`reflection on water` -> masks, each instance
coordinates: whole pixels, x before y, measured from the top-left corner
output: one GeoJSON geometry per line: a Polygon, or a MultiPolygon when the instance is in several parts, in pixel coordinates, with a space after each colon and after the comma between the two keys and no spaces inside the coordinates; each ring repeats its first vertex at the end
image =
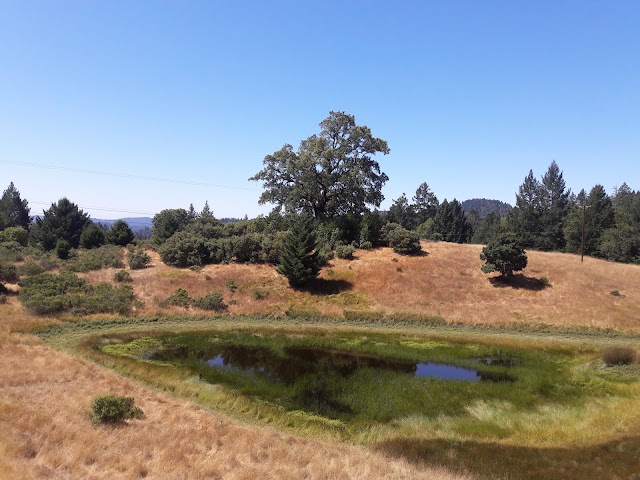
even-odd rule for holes
{"type": "Polygon", "coordinates": [[[291,384],[303,377],[332,375],[349,376],[359,369],[364,368],[410,374],[416,377],[426,377],[450,380],[471,381],[513,382],[516,378],[504,373],[492,372],[433,362],[412,362],[386,358],[373,355],[337,350],[308,347],[290,347],[279,353],[263,347],[231,346],[222,347],[216,352],[190,352],[187,346],[182,345],[157,353],[153,358],[165,360],[191,358],[198,358],[212,368],[239,370],[248,373],[264,375],[273,380],[291,384]]]}

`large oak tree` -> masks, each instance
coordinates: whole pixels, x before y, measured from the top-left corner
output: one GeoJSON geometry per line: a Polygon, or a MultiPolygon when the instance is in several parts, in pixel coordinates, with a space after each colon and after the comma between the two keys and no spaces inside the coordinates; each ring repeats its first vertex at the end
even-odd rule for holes
{"type": "Polygon", "coordinates": [[[307,213],[318,219],[331,218],[349,213],[359,214],[365,211],[368,205],[379,206],[384,199],[381,191],[388,178],[373,157],[377,153],[388,154],[390,150],[386,141],[372,136],[369,127],[356,125],[355,116],[340,112],[330,112],[329,116],[320,123],[321,130],[319,134],[311,136],[301,142],[296,152],[290,144],[286,144],[279,150],[263,159],[264,168],[249,180],[264,182],[264,191],[259,200],[259,204],[272,203],[287,211],[307,213]]]}

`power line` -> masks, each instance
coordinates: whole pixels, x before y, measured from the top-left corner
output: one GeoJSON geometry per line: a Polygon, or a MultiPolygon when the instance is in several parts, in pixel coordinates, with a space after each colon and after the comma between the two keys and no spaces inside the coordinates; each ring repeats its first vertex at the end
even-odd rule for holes
{"type": "MultiPolygon", "coordinates": [[[[134,214],[155,216],[156,212],[149,212],[137,211],[122,209],[116,209],[104,207],[91,206],[83,205],[76,205],[82,209],[88,209],[102,211],[112,212],[134,214]]],[[[29,201],[28,204],[46,205],[50,205],[54,202],[29,201]]]]}
{"type": "Polygon", "coordinates": [[[0,160],[0,164],[7,164],[54,170],[96,175],[123,178],[170,183],[197,186],[220,188],[235,190],[257,191],[257,188],[224,185],[193,181],[171,179],[130,174],[113,172],[106,172],[68,167],[33,163],[4,160],[0,160]]]}

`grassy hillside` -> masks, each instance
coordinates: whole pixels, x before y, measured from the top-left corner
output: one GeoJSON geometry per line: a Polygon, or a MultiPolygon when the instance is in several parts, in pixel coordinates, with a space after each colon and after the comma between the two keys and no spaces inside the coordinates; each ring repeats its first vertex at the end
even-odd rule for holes
{"type": "MultiPolygon", "coordinates": [[[[163,309],[158,306],[158,301],[170,295],[178,288],[185,288],[194,298],[215,290],[222,293],[226,301],[233,300],[229,313],[282,316],[291,308],[341,317],[345,310],[372,313],[411,313],[443,317],[446,321],[473,324],[582,326],[640,331],[640,266],[614,263],[587,257],[582,264],[578,255],[530,251],[528,267],[507,285],[495,276],[481,273],[480,246],[435,242],[422,242],[426,255],[412,257],[400,256],[388,248],[357,251],[353,261],[334,259],[322,271],[320,277],[307,291],[293,291],[271,265],[209,265],[198,271],[168,267],[153,253],[153,268],[131,272],[136,295],[146,304],[141,313],[148,315],[160,313],[189,313],[177,308],[163,309]],[[227,286],[231,281],[237,288],[232,292],[227,286]],[[260,291],[266,298],[256,299],[256,291],[260,291]]],[[[115,270],[106,269],[84,275],[92,282],[102,280],[111,281],[115,270]]]]}

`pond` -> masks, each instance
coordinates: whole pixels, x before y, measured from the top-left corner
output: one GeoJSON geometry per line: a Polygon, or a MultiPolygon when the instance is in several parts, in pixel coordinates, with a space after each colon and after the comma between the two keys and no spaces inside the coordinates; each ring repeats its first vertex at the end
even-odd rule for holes
{"type": "Polygon", "coordinates": [[[185,377],[220,386],[250,402],[276,404],[288,411],[303,411],[345,421],[386,421],[412,414],[431,416],[463,413],[466,405],[476,399],[496,398],[510,401],[521,392],[527,393],[528,384],[543,388],[546,381],[541,374],[532,384],[531,369],[537,362],[523,361],[516,351],[475,345],[440,342],[402,342],[388,336],[360,338],[344,337],[301,337],[282,335],[260,335],[249,333],[196,332],[131,339],[103,347],[105,353],[127,356],[159,366],[175,366],[185,371],[185,377]]]}

